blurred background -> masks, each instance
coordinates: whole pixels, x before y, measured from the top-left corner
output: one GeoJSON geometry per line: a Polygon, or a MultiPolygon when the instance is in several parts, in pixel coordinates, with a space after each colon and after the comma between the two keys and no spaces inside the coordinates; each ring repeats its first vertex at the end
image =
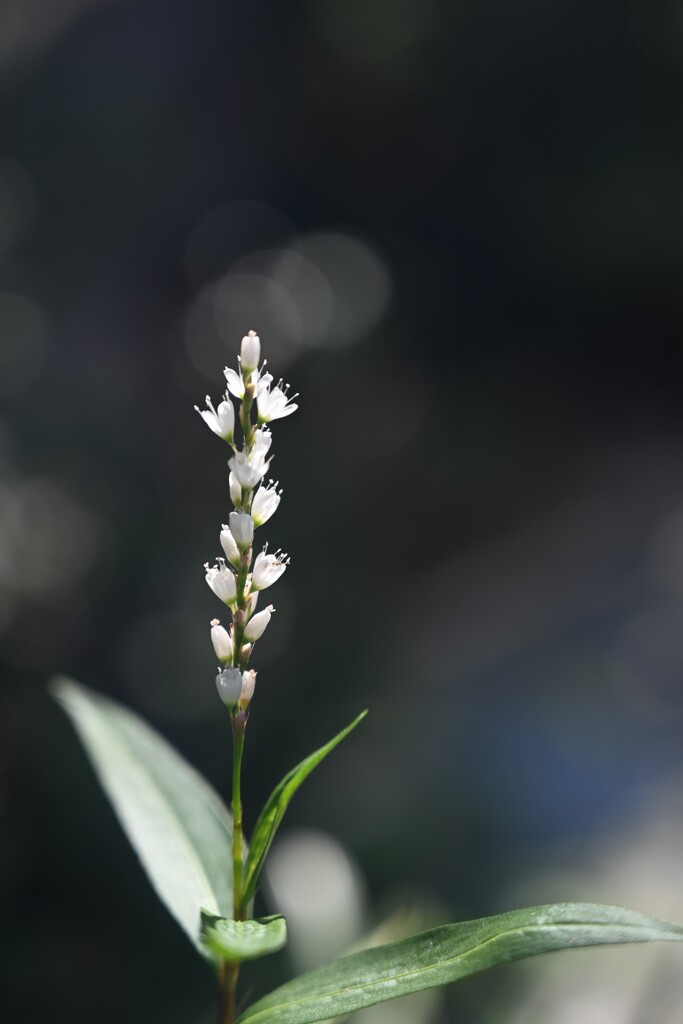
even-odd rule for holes
{"type": "MultiPolygon", "coordinates": [[[[255,655],[259,674],[246,758],[247,824],[279,776],[367,705],[371,715],[297,795],[273,857],[263,909],[289,915],[292,945],[249,975],[254,995],[380,928],[382,936],[531,903],[575,898],[618,903],[683,921],[683,290],[683,3],[679,0],[477,0],[251,0],[3,0],[0,4],[0,478],[0,979],[4,1020],[25,1024],[213,1021],[213,979],[152,893],[66,721],[46,695],[46,679],[63,671],[139,711],[225,792],[230,741],[207,628],[217,606],[202,577],[228,506],[225,450],[192,409],[208,393],[217,400],[246,330],[258,330],[272,371],[301,393],[299,413],[274,425],[275,466],[285,499],[263,534],[293,557],[274,598],[278,611],[255,655]]],[[[359,1021],[422,1024],[676,1024],[683,1004],[680,951],[634,949],[581,953],[508,967],[412,1003],[366,1012],[359,1021]]]]}

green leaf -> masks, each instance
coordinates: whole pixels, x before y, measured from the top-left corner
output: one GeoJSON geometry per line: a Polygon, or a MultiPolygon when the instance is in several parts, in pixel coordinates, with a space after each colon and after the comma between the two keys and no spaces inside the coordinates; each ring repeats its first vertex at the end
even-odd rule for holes
{"type": "Polygon", "coordinates": [[[105,791],[157,894],[204,957],[209,955],[200,938],[200,907],[223,918],[232,916],[231,815],[212,787],[154,730],[130,710],[63,677],[52,682],[50,689],[73,723],[105,791]]]}
{"type": "Polygon", "coordinates": [[[364,710],[355,720],[325,745],[303,760],[283,778],[270,795],[259,817],[250,840],[250,850],[245,867],[244,878],[244,899],[246,903],[253,898],[263,864],[277,830],[296,791],[313,770],[363,719],[368,713],[364,710]]]}
{"type": "Polygon", "coordinates": [[[210,950],[221,958],[233,963],[239,963],[264,956],[279,951],[287,943],[287,930],[285,918],[278,915],[243,921],[237,921],[215,916],[202,911],[201,922],[203,941],[210,950]]]}
{"type": "Polygon", "coordinates": [[[612,907],[588,904],[560,904],[528,908],[474,921],[449,925],[424,932],[411,938],[355,954],[303,975],[279,988],[254,1004],[239,1017],[238,1024],[306,1024],[349,1013],[382,1001],[458,980],[502,963],[556,950],[585,946],[666,940],[683,941],[683,928],[635,912],[612,907]]]}

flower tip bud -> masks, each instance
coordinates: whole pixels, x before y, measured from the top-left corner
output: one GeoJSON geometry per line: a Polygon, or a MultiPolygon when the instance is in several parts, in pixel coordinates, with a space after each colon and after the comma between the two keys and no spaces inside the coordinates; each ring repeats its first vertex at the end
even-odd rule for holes
{"type": "Polygon", "coordinates": [[[242,340],[240,353],[242,370],[246,373],[250,373],[257,368],[260,358],[260,340],[258,336],[254,331],[250,331],[242,340]]]}

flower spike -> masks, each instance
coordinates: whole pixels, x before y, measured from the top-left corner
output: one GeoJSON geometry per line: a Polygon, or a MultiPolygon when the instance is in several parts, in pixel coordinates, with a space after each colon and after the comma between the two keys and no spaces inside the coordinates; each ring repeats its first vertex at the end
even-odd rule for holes
{"type": "Polygon", "coordinates": [[[248,716],[254,691],[256,672],[247,666],[255,644],[264,634],[274,610],[272,605],[256,612],[259,592],[275,585],[289,564],[289,557],[280,550],[268,555],[267,545],[254,557],[254,531],[270,520],[280,504],[282,493],[278,482],[264,482],[271,463],[272,432],[268,424],[291,415],[297,408],[296,395],[290,396],[288,388],[281,379],[276,384],[264,361],[260,367],[261,342],[257,332],[249,331],[242,339],[237,369],[226,367],[227,392],[216,410],[207,397],[207,410],[198,410],[211,430],[230,443],[233,450],[229,462],[229,493],[234,508],[220,530],[220,542],[223,554],[214,565],[205,564],[205,578],[211,589],[229,609],[232,617],[230,630],[225,629],[216,618],[211,623],[211,641],[222,670],[216,679],[219,696],[230,710],[234,724],[248,716]],[[236,411],[231,396],[238,400],[236,411]],[[238,425],[241,437],[234,434],[238,425]]]}

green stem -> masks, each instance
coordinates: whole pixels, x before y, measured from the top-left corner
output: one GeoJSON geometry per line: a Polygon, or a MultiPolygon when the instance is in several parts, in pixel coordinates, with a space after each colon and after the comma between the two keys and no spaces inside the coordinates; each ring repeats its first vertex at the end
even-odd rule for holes
{"type": "Polygon", "coordinates": [[[224,961],[221,966],[219,977],[219,995],[217,1024],[234,1024],[236,1017],[236,994],[239,971],[239,966],[235,964],[230,964],[224,961]]]}
{"type": "MultiPolygon", "coordinates": [[[[245,736],[246,722],[246,715],[237,708],[231,715],[233,742],[232,808],[233,818],[232,851],[233,885],[233,916],[235,920],[242,920],[244,915],[243,898],[243,827],[241,791],[241,770],[245,736]]],[[[240,965],[222,961],[219,972],[219,996],[217,1024],[234,1024],[236,1017],[236,996],[240,965]]]]}
{"type": "Polygon", "coordinates": [[[246,718],[243,711],[237,710],[231,715],[233,734],[233,768],[232,791],[233,832],[232,841],[233,877],[233,914],[235,920],[241,920],[243,916],[242,897],[243,839],[243,825],[241,791],[241,770],[245,736],[246,718]]]}

